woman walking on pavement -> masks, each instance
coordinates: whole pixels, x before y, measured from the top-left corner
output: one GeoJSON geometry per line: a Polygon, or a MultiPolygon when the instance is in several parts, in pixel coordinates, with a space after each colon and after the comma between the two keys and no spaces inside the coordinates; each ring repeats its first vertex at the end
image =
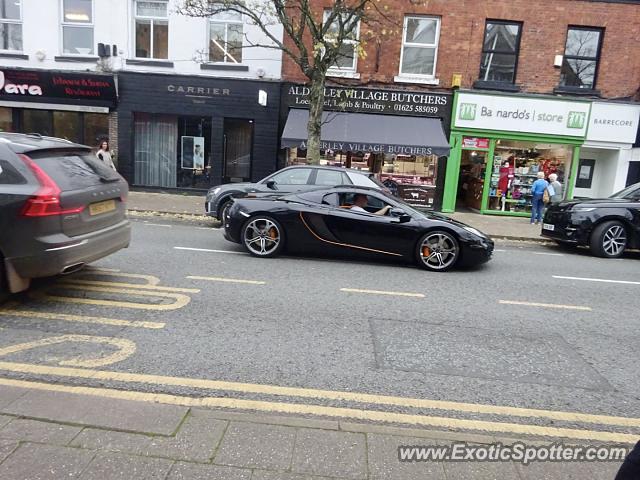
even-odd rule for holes
{"type": "Polygon", "coordinates": [[[558,176],[554,173],[549,175],[549,190],[551,195],[550,198],[551,203],[554,204],[561,202],[563,198],[562,184],[557,180],[558,176]]]}
{"type": "Polygon", "coordinates": [[[96,154],[97,158],[104,162],[106,165],[114,170],[116,170],[115,166],[112,159],[112,155],[109,148],[109,143],[107,140],[103,140],[100,144],[98,150],[96,154]]]}
{"type": "Polygon", "coordinates": [[[543,196],[549,185],[547,181],[544,178],[544,172],[540,171],[537,175],[537,180],[533,183],[531,192],[533,196],[532,199],[531,224],[538,224],[542,221],[544,206],[543,196]]]}

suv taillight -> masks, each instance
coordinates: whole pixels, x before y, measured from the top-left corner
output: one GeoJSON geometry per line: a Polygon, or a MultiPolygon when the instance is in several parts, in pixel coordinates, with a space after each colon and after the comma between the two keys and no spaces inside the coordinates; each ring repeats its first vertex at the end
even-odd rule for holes
{"type": "Polygon", "coordinates": [[[84,206],[68,209],[62,209],[60,202],[60,195],[61,191],[57,184],[30,158],[26,155],[20,154],[21,159],[34,174],[40,185],[40,187],[34,196],[28,199],[21,212],[21,216],[32,217],[37,217],[80,213],[84,208],[84,206]]]}

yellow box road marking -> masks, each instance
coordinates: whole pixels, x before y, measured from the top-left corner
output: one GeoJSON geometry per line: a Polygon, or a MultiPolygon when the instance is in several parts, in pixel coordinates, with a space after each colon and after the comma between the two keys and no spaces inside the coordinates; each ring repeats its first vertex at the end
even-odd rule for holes
{"type": "Polygon", "coordinates": [[[165,327],[165,323],[161,322],[141,321],[133,321],[101,317],[78,315],[74,315],[51,312],[42,312],[27,310],[23,310],[15,308],[5,308],[0,310],[0,316],[2,314],[27,318],[35,318],[49,320],[56,320],[72,322],[120,326],[139,328],[156,329],[161,329],[165,327]]]}
{"type": "Polygon", "coordinates": [[[566,305],[558,304],[552,304],[532,302],[521,301],[499,300],[499,304],[512,305],[518,305],[535,307],[546,308],[562,309],[571,310],[588,311],[592,311],[592,308],[587,306],[566,305]]]}
{"type": "Polygon", "coordinates": [[[342,288],[339,290],[343,292],[356,293],[360,293],[378,295],[402,296],[411,297],[424,298],[425,296],[424,294],[416,293],[405,292],[385,291],[364,289],[346,288],[342,288]]]}
{"type": "Polygon", "coordinates": [[[217,282],[236,283],[241,284],[264,285],[267,283],[263,281],[236,279],[220,277],[195,276],[188,276],[185,278],[189,279],[210,281],[217,282]]]}
{"type": "Polygon", "coordinates": [[[226,408],[255,411],[310,415],[339,418],[349,418],[363,420],[461,430],[471,430],[496,433],[526,435],[631,444],[637,442],[637,435],[621,433],[538,426],[532,425],[472,420],[356,409],[261,401],[214,397],[196,398],[165,394],[158,394],[135,391],[126,391],[103,388],[56,385],[39,382],[5,379],[0,378],[0,385],[44,391],[59,392],[133,401],[159,403],[193,407],[226,408]]]}
{"type": "MultiPolygon", "coordinates": [[[[91,268],[93,269],[83,270],[67,278],[72,279],[80,279],[86,276],[90,276],[96,273],[104,276],[108,276],[130,278],[141,279],[147,281],[146,285],[157,285],[160,283],[160,279],[152,275],[129,273],[120,273],[120,270],[105,269],[99,268],[91,268]]],[[[143,285],[141,284],[135,284],[138,285],[143,285]]]]}
{"type": "Polygon", "coordinates": [[[90,368],[109,365],[124,360],[136,352],[136,346],[134,342],[127,339],[119,338],[69,334],[60,336],[44,338],[39,340],[12,345],[6,347],[0,348],[0,356],[3,356],[45,346],[60,344],[70,342],[75,342],[99,344],[107,344],[116,347],[118,350],[112,354],[103,357],[91,359],[84,359],[80,357],[60,361],[59,365],[65,365],[90,368]]]}
{"type": "Polygon", "coordinates": [[[67,278],[57,283],[56,285],[82,285],[97,286],[139,289],[153,291],[180,292],[187,293],[199,293],[201,289],[183,288],[153,285],[137,284],[119,282],[84,280],[71,278],[67,278]]]}
{"type": "Polygon", "coordinates": [[[529,418],[547,419],[575,423],[583,423],[640,428],[640,419],[623,417],[514,407],[500,406],[389,396],[352,392],[347,392],[256,384],[181,377],[175,377],[99,370],[79,369],[0,361],[0,370],[41,375],[116,381],[124,383],[136,383],[160,386],[171,386],[188,387],[205,390],[217,390],[315,399],[335,401],[348,401],[366,404],[387,405],[408,408],[413,408],[529,418]]]}

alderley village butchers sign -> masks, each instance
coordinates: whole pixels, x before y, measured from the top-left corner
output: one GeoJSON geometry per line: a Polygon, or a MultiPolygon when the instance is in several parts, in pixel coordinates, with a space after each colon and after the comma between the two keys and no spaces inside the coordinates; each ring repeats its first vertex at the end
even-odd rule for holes
{"type": "MultiPolygon", "coordinates": [[[[388,114],[430,117],[438,117],[444,120],[444,124],[448,126],[451,110],[451,95],[440,93],[376,89],[368,88],[326,87],[324,106],[326,110],[336,110],[348,112],[379,114],[388,114]]],[[[284,100],[288,107],[295,108],[308,108],[310,88],[303,85],[288,84],[285,88],[284,100]]]]}

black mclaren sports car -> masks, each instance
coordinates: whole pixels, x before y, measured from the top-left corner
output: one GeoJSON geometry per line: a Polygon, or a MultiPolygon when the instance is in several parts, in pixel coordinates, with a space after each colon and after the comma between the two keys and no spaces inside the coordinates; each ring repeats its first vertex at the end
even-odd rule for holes
{"type": "Polygon", "coordinates": [[[273,257],[286,250],[293,253],[332,255],[353,255],[410,261],[427,270],[445,271],[455,266],[469,266],[487,262],[491,257],[494,245],[490,238],[474,228],[440,215],[420,212],[379,190],[364,187],[341,186],[279,196],[236,199],[224,218],[225,239],[240,244],[251,254],[258,257],[273,257]]]}

